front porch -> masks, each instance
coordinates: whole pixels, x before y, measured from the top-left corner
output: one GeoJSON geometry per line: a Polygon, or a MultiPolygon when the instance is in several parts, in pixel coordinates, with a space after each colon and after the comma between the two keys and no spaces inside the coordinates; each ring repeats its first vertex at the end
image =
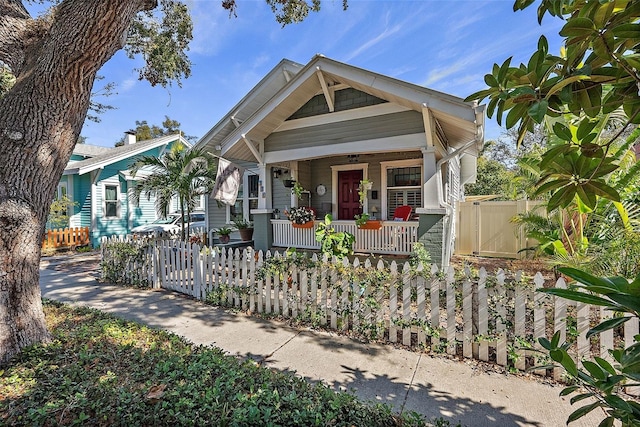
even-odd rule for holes
{"type": "MultiPolygon", "coordinates": [[[[413,250],[413,244],[418,242],[418,235],[419,221],[381,221],[382,227],[376,230],[372,229],[361,229],[356,226],[355,221],[341,220],[332,222],[332,226],[339,232],[347,231],[355,236],[354,251],[358,253],[403,255],[409,255],[413,250]]],[[[320,249],[320,243],[315,240],[315,228],[319,221],[315,221],[314,228],[294,228],[289,220],[271,220],[273,239],[272,247],[293,247],[303,249],[320,249]]]]}

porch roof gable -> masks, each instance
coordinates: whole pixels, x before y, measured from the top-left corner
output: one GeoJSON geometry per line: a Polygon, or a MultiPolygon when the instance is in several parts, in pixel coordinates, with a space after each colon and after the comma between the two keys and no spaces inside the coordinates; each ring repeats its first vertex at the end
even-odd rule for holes
{"type": "Polygon", "coordinates": [[[214,149],[214,144],[219,146],[221,155],[230,158],[262,163],[265,159],[259,157],[260,149],[259,144],[286,121],[293,114],[315,95],[325,94],[331,109],[330,88],[343,87],[351,87],[405,108],[420,112],[428,108],[441,132],[450,146],[457,147],[475,140],[479,149],[483,143],[484,107],[470,102],[465,102],[460,98],[336,61],[317,54],[310,62],[306,65],[288,82],[241,123],[235,123],[235,128],[225,131],[217,125],[195,146],[214,149]]]}

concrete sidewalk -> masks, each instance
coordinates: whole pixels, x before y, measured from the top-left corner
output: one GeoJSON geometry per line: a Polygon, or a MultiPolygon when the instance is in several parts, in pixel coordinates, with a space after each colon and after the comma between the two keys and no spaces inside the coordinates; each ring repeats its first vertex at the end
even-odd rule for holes
{"type": "MultiPolygon", "coordinates": [[[[41,267],[41,289],[44,298],[91,307],[184,336],[196,344],[214,345],[233,355],[252,358],[271,368],[294,371],[300,376],[313,380],[320,380],[338,390],[352,390],[362,399],[388,403],[398,411],[414,410],[430,418],[443,417],[466,426],[563,426],[570,413],[577,408],[569,405],[569,398],[558,397],[562,388],[519,376],[482,372],[473,361],[463,362],[412,352],[386,345],[362,343],[336,334],[293,328],[281,322],[261,319],[209,306],[175,293],[163,290],[140,290],[100,284],[96,281],[99,261],[95,254],[79,254],[71,257],[44,258],[41,267]]],[[[596,426],[604,417],[603,412],[599,410],[575,422],[571,426],[596,426]]]]}

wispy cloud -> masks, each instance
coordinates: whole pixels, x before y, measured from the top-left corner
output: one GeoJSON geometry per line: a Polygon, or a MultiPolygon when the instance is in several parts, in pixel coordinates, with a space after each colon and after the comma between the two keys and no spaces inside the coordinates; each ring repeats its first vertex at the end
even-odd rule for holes
{"type": "Polygon", "coordinates": [[[345,61],[349,61],[382,42],[389,37],[399,32],[401,28],[398,24],[390,28],[385,28],[382,33],[378,34],[377,36],[361,45],[359,48],[352,52],[344,58],[345,61]]]}
{"type": "Polygon", "coordinates": [[[191,15],[194,27],[193,32],[193,39],[190,44],[190,51],[196,54],[208,56],[215,55],[225,44],[229,35],[235,30],[237,31],[237,27],[225,24],[230,18],[228,12],[218,5],[208,1],[194,1],[192,0],[187,2],[191,15]]]}
{"type": "Polygon", "coordinates": [[[121,82],[116,89],[118,93],[124,93],[129,91],[133,89],[138,81],[137,79],[132,78],[128,78],[121,82]]]}
{"type": "MultiPolygon", "coordinates": [[[[485,73],[490,71],[492,63],[501,63],[515,52],[526,52],[526,46],[534,46],[541,29],[536,28],[527,32],[505,34],[502,38],[490,40],[480,39],[473,43],[466,42],[448,48],[445,60],[440,55],[434,63],[435,67],[431,69],[421,84],[430,87],[438,84],[443,87],[451,86],[451,82],[439,84],[444,80],[449,79],[460,79],[457,73],[464,72],[467,80],[471,70],[481,70],[483,73],[475,73],[481,80],[485,73]]],[[[517,58],[518,62],[526,59],[524,58],[517,58]]]]}
{"type": "MultiPolygon", "coordinates": [[[[414,12],[410,14],[403,13],[401,8],[395,3],[383,16],[381,25],[383,30],[374,35],[354,50],[342,57],[342,60],[348,62],[359,56],[376,49],[376,55],[380,54],[382,44],[390,39],[394,39],[394,37],[407,32],[422,25],[432,17],[424,4],[416,10],[415,7],[416,3],[410,2],[414,12]],[[400,20],[395,19],[398,16],[402,16],[400,20]]],[[[397,49],[397,45],[393,47],[397,49]]]]}

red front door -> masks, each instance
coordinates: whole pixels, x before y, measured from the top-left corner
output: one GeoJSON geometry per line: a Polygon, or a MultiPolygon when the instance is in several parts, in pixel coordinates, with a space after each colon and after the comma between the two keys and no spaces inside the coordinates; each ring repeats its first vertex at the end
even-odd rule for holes
{"type": "Polygon", "coordinates": [[[355,215],[361,213],[362,209],[359,203],[358,189],[360,182],[363,178],[363,174],[362,170],[351,170],[347,171],[338,171],[338,220],[353,220],[355,215]]]}

